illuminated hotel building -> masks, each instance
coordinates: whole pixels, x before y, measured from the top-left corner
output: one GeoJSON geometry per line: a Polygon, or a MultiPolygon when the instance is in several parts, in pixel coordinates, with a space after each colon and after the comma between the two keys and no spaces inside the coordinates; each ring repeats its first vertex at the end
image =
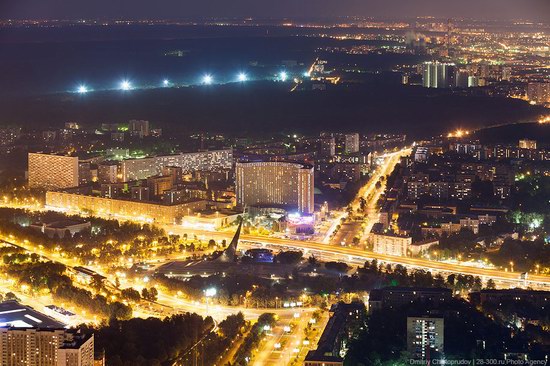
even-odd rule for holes
{"type": "Polygon", "coordinates": [[[247,163],[236,163],[236,181],[237,203],[242,206],[283,206],[289,209],[296,209],[303,213],[313,213],[314,209],[314,171],[312,166],[307,164],[284,162],[245,162],[247,163]]]}
{"type": "Polygon", "coordinates": [[[38,153],[28,153],[28,174],[29,186],[33,188],[58,189],[76,187],[79,185],[79,159],[76,157],[62,155],[38,153]]]}

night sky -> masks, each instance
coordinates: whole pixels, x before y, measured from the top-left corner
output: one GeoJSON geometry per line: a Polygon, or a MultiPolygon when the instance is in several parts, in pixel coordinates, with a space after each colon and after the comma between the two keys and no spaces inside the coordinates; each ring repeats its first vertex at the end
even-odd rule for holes
{"type": "Polygon", "coordinates": [[[357,15],[362,16],[372,16],[395,17],[427,15],[445,17],[483,17],[493,19],[529,19],[546,21],[550,20],[550,0],[61,0],[60,0],[0,0],[0,18],[39,18],[62,19],[89,18],[131,18],[135,19],[154,18],[170,18],[244,16],[267,17],[316,17],[357,15]]]}

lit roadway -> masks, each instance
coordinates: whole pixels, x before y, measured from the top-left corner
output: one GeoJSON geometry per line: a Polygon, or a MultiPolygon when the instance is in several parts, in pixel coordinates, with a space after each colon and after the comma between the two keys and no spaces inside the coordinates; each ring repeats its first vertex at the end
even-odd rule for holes
{"type": "MultiPolygon", "coordinates": [[[[453,273],[477,276],[487,279],[491,278],[496,281],[500,281],[517,285],[520,281],[520,272],[506,272],[500,269],[471,267],[465,263],[458,264],[448,263],[419,258],[394,256],[367,251],[359,248],[328,245],[320,242],[304,241],[247,235],[240,234],[239,248],[264,247],[276,250],[302,250],[305,256],[312,255],[319,259],[325,259],[345,262],[349,264],[362,265],[367,260],[375,259],[382,263],[395,265],[399,264],[409,268],[429,270],[433,273],[453,273]]],[[[186,233],[219,240],[223,239],[230,240],[233,233],[191,230],[175,226],[169,226],[165,228],[175,234],[186,233]]],[[[550,276],[529,274],[527,281],[521,280],[522,284],[533,286],[550,286],[550,276]]]]}
{"type": "Polygon", "coordinates": [[[279,318],[276,324],[271,331],[265,338],[258,348],[258,352],[254,356],[252,366],[271,366],[288,365],[300,352],[304,348],[303,341],[305,337],[304,330],[313,313],[312,309],[295,309],[290,317],[279,318]],[[286,327],[290,327],[290,331],[285,330],[286,327]]]}
{"type": "Polygon", "coordinates": [[[367,184],[360,189],[356,198],[352,204],[353,211],[356,212],[359,207],[359,202],[361,197],[366,200],[366,224],[362,236],[369,234],[374,223],[378,222],[379,213],[376,209],[376,205],[382,193],[385,191],[386,181],[381,182],[381,187],[377,190],[376,185],[380,178],[388,176],[399,162],[401,157],[409,155],[411,153],[411,149],[404,149],[397,152],[386,154],[384,163],[376,170],[367,184]]]}

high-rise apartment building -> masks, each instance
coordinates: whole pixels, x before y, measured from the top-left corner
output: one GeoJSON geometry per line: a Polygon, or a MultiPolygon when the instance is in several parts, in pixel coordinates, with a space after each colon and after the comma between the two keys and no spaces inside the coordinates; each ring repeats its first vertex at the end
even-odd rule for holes
{"type": "Polygon", "coordinates": [[[32,188],[59,189],[74,187],[79,186],[79,161],[78,157],[62,155],[38,153],[28,153],[28,176],[29,186],[32,188]]]}
{"type": "Polygon", "coordinates": [[[435,61],[437,62],[426,62],[422,64],[423,86],[429,88],[449,88],[455,86],[455,81],[456,65],[449,63],[442,63],[435,61]]]}
{"type": "Polygon", "coordinates": [[[145,120],[131,120],[130,119],[128,128],[130,135],[135,136],[142,138],[150,135],[150,130],[149,121],[145,120]]]}
{"type": "Polygon", "coordinates": [[[95,366],[94,353],[94,338],[93,334],[86,335],[82,334],[73,334],[72,336],[65,340],[63,344],[58,351],[58,366],[95,366]]]}
{"type": "Polygon", "coordinates": [[[14,301],[7,301],[0,304],[0,313],[2,317],[0,325],[0,364],[6,366],[94,366],[94,339],[93,334],[82,334],[77,331],[65,329],[65,325],[29,307],[20,304],[14,301]]]}
{"type": "Polygon", "coordinates": [[[118,180],[118,164],[115,162],[106,162],[98,165],[98,181],[101,183],[116,183],[118,180]]]}
{"type": "Polygon", "coordinates": [[[519,139],[518,147],[524,149],[537,149],[537,141],[535,140],[525,139],[521,139],[520,141],[519,139]]]}
{"type": "Polygon", "coordinates": [[[359,134],[357,133],[348,133],[350,134],[345,134],[344,139],[344,147],[345,153],[355,153],[359,152],[360,145],[359,138],[359,134]]]}
{"type": "Polygon", "coordinates": [[[550,82],[533,82],[528,84],[527,89],[527,96],[528,100],[532,102],[537,104],[541,104],[550,103],[550,82]]]}
{"type": "Polygon", "coordinates": [[[237,202],[242,206],[282,206],[288,209],[296,209],[301,212],[306,213],[312,213],[314,210],[314,175],[313,166],[304,164],[285,162],[248,162],[246,163],[237,163],[236,168],[236,180],[237,202]]]}
{"type": "Polygon", "coordinates": [[[145,179],[152,176],[158,174],[155,164],[155,157],[147,157],[145,158],[132,159],[122,160],[120,168],[121,178],[123,182],[145,179]]]}
{"type": "Polygon", "coordinates": [[[442,353],[444,349],[444,319],[439,317],[407,317],[407,349],[413,358],[418,359],[428,359],[442,353]]]}
{"type": "Polygon", "coordinates": [[[328,137],[320,137],[319,140],[319,151],[322,157],[331,157],[335,155],[336,150],[336,146],[335,139],[332,135],[328,137]]]}

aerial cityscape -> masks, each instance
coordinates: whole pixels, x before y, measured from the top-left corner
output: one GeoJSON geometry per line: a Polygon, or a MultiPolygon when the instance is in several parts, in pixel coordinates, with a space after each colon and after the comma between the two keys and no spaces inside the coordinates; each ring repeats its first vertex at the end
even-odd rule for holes
{"type": "Polygon", "coordinates": [[[241,0],[205,4],[188,0],[122,1],[9,0],[0,6],[0,237],[0,366],[235,366],[546,365],[550,354],[550,3],[544,0],[378,1],[283,0],[279,4],[241,0]]]}

